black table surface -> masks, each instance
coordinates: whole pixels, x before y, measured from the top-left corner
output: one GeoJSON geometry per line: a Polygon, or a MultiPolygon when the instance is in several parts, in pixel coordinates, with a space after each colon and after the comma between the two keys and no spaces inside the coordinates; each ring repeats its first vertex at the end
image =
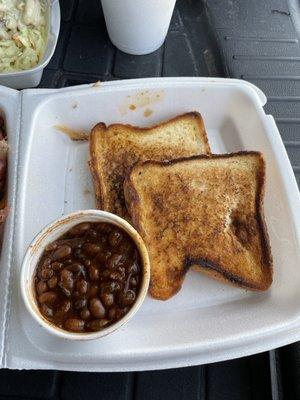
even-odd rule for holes
{"type": "MultiPolygon", "coordinates": [[[[299,0],[178,0],[165,44],[153,54],[142,56],[131,56],[118,51],[109,41],[99,0],[60,0],[62,15],[62,25],[56,52],[44,73],[40,87],[57,88],[102,80],[167,76],[195,76],[228,77],[248,80],[261,88],[269,98],[264,110],[274,116],[291,161],[299,185],[300,179],[300,25],[299,0]]],[[[207,365],[159,371],[124,373],[85,373],[50,371],[0,371],[0,399],[123,400],[165,400],[207,400],[300,399],[300,345],[296,343],[282,348],[244,358],[207,365]]]]}

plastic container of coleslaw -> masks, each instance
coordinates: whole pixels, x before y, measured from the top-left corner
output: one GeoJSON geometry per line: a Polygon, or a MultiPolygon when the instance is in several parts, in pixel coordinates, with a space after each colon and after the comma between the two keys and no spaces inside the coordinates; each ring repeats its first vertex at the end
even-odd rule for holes
{"type": "Polygon", "coordinates": [[[11,88],[18,89],[30,88],[38,86],[41,80],[42,75],[44,69],[50,61],[51,57],[52,57],[55,50],[58,38],[60,27],[60,9],[58,0],[46,0],[47,13],[48,29],[47,41],[45,51],[41,62],[31,69],[9,72],[0,73],[0,85],[6,86],[11,88]]]}

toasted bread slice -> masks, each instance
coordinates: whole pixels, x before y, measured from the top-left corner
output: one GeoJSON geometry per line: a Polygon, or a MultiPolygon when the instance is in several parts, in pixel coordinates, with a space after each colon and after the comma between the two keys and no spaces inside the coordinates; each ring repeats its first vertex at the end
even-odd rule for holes
{"type": "Polygon", "coordinates": [[[262,155],[257,152],[241,152],[236,154],[199,156],[166,162],[156,162],[150,161],[136,164],[126,179],[124,185],[126,203],[134,225],[143,237],[149,252],[151,267],[151,275],[150,292],[153,297],[164,300],[169,298],[180,290],[185,274],[191,266],[198,266],[201,271],[214,278],[253,290],[266,290],[272,284],[272,256],[263,215],[263,204],[265,177],[265,164],[262,155]]]}
{"type": "Polygon", "coordinates": [[[190,112],[151,128],[140,128],[128,125],[118,124],[107,126],[103,123],[99,123],[93,128],[90,138],[90,166],[93,178],[96,196],[97,207],[116,214],[124,218],[129,218],[124,200],[123,185],[124,177],[135,162],[150,159],[165,160],[205,153],[210,153],[209,145],[201,115],[196,112],[190,112]]]}

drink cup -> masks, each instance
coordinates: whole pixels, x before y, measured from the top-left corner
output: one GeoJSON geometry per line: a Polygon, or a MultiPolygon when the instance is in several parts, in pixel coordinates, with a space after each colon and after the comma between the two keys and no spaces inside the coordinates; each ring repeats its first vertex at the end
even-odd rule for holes
{"type": "Polygon", "coordinates": [[[176,0],[101,0],[105,19],[109,36],[113,44],[119,49],[127,53],[137,55],[141,55],[150,53],[158,49],[163,43],[166,37],[175,5],[176,0]]]}

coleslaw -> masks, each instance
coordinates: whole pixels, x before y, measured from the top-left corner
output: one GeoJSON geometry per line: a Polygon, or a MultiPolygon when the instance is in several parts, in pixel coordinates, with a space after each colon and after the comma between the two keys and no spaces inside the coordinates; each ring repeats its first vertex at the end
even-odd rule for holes
{"type": "Polygon", "coordinates": [[[46,27],[45,4],[38,0],[0,0],[0,72],[11,72],[21,70],[26,70],[35,67],[41,60],[45,49],[47,33],[46,27]]]}

